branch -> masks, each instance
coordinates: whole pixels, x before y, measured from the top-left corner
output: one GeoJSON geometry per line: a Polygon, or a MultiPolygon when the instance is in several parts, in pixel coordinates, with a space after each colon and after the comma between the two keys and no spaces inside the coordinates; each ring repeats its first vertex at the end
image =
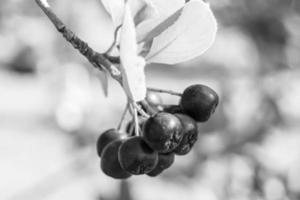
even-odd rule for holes
{"type": "Polygon", "coordinates": [[[109,61],[110,57],[104,54],[101,54],[95,51],[90,47],[89,47],[87,43],[82,40],[77,36],[69,29],[66,26],[57,16],[51,9],[49,4],[48,4],[47,0],[35,0],[36,2],[46,15],[56,28],[63,36],[68,42],[84,56],[85,56],[92,65],[102,71],[104,70],[104,69],[110,73],[110,75],[122,85],[122,78],[120,70],[115,66],[111,63],[116,61],[115,60],[109,61]]]}
{"type": "Polygon", "coordinates": [[[182,94],[171,90],[167,90],[154,88],[148,87],[147,90],[150,91],[160,93],[164,93],[177,96],[181,96],[182,94]]]}

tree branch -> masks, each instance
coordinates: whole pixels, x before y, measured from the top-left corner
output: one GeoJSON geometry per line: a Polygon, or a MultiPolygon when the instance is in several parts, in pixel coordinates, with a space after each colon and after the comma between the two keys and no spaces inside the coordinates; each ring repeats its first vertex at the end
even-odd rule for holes
{"type": "Polygon", "coordinates": [[[56,28],[63,36],[68,42],[84,56],[85,56],[92,65],[102,71],[104,70],[104,69],[110,73],[110,75],[122,85],[122,78],[120,70],[114,65],[111,63],[116,61],[115,60],[109,61],[110,57],[104,54],[101,54],[93,50],[87,43],[82,40],[77,36],[69,29],[66,26],[57,16],[52,10],[49,5],[47,1],[48,0],[35,0],[36,2],[46,15],[56,28]]]}
{"type": "Polygon", "coordinates": [[[181,96],[182,94],[171,90],[167,90],[154,88],[148,87],[147,90],[150,91],[160,93],[164,93],[177,96],[181,96]]]}

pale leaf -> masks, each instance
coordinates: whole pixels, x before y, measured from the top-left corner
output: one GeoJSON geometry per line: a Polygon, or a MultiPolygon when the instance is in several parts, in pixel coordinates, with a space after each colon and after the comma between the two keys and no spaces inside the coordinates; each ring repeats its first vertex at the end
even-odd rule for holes
{"type": "Polygon", "coordinates": [[[129,4],[125,4],[125,9],[123,23],[121,31],[120,42],[120,52],[121,64],[120,66],[122,74],[123,82],[123,87],[128,97],[129,98],[134,101],[139,101],[144,99],[146,95],[146,88],[144,68],[145,66],[145,61],[142,57],[138,56],[138,47],[137,45],[135,27],[132,15],[131,14],[129,4]]]}
{"type": "Polygon", "coordinates": [[[181,14],[178,20],[171,26],[154,39],[149,53],[146,58],[147,62],[153,63],[157,63],[174,64],[187,61],[196,57],[200,55],[206,51],[212,44],[215,38],[216,33],[217,29],[217,23],[208,3],[206,3],[201,0],[192,0],[185,5],[181,14]]]}
{"type": "Polygon", "coordinates": [[[107,12],[109,13],[112,19],[114,26],[117,27],[122,23],[123,15],[124,8],[125,2],[124,0],[101,0],[102,3],[107,12]]]}
{"type": "MultiPolygon", "coordinates": [[[[140,23],[137,27],[137,36],[138,42],[140,42],[144,40],[152,30],[164,21],[173,14],[184,6],[185,2],[184,0],[151,0],[153,5],[157,10],[157,15],[156,15],[151,18],[140,23]]],[[[168,24],[165,24],[164,29],[168,28],[168,24]]]]}
{"type": "MultiPolygon", "coordinates": [[[[157,15],[157,13],[156,9],[152,3],[152,0],[130,0],[128,2],[130,6],[131,13],[134,19],[135,25],[149,18],[149,19],[157,15]]],[[[114,26],[117,27],[122,24],[124,11],[125,1],[126,0],[101,0],[103,5],[106,10],[111,16],[114,26]]]]}

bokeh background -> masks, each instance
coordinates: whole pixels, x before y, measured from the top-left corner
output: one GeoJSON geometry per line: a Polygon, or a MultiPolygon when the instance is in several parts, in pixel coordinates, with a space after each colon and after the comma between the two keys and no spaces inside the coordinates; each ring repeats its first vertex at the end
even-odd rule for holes
{"type": "MultiPolygon", "coordinates": [[[[199,124],[199,139],[193,151],[187,156],[177,156],[174,165],[159,177],[136,176],[126,181],[120,181],[109,178],[101,172],[95,147],[96,139],[104,130],[117,126],[126,102],[124,92],[114,80],[109,79],[109,97],[105,97],[101,84],[102,74],[98,72],[58,34],[44,14],[40,11],[34,1],[12,0],[0,0],[0,200],[60,200],[64,199],[83,200],[183,200],[232,200],[295,200],[300,199],[300,25],[300,0],[211,0],[211,5],[219,24],[219,30],[213,47],[197,59],[176,66],[152,65],[147,67],[147,84],[152,87],[171,89],[179,92],[189,85],[196,83],[206,84],[216,90],[220,96],[221,102],[213,117],[207,123],[199,124]]],[[[51,0],[51,5],[60,18],[77,34],[85,40],[96,50],[104,52],[112,42],[113,32],[108,16],[104,11],[99,0],[81,0],[65,1],[51,0]]],[[[176,104],[179,98],[163,95],[163,99],[166,104],[176,104]]]]}

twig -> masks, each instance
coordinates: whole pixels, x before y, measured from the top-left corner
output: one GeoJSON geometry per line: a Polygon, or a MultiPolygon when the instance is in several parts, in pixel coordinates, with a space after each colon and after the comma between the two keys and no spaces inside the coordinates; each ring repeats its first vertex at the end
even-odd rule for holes
{"type": "Polygon", "coordinates": [[[66,26],[57,16],[52,10],[49,5],[47,1],[48,0],[35,0],[36,2],[56,28],[64,37],[68,42],[72,44],[74,48],[78,50],[81,54],[87,58],[91,64],[100,70],[103,70],[103,66],[110,74],[110,75],[122,85],[122,78],[120,70],[115,66],[113,65],[109,59],[109,56],[104,55],[106,54],[101,54],[95,51],[90,47],[89,47],[87,43],[82,40],[77,36],[69,29],[66,26]]]}
{"type": "Polygon", "coordinates": [[[139,122],[137,112],[137,110],[135,106],[133,106],[134,118],[134,122],[135,132],[135,136],[139,136],[139,131],[140,133],[139,128],[139,122]]]}
{"type": "Polygon", "coordinates": [[[177,96],[181,96],[182,94],[171,90],[167,90],[154,88],[149,87],[147,88],[149,91],[161,93],[165,93],[177,96]]]}
{"type": "Polygon", "coordinates": [[[118,33],[120,29],[122,26],[123,25],[119,25],[116,29],[114,33],[114,41],[113,42],[109,48],[105,53],[107,55],[109,55],[117,43],[118,37],[118,33]]]}
{"type": "Polygon", "coordinates": [[[157,113],[157,111],[152,108],[146,100],[143,100],[138,103],[142,105],[142,106],[147,112],[148,113],[151,115],[153,115],[157,113]]]}

